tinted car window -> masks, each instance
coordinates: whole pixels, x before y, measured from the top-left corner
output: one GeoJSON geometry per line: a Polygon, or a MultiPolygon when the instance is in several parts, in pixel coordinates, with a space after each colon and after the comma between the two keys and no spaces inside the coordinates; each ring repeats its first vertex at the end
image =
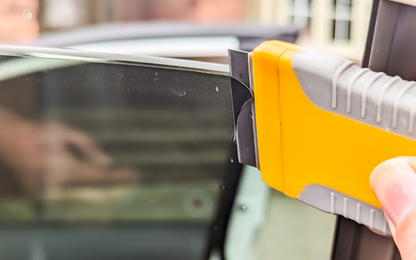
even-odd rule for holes
{"type": "Polygon", "coordinates": [[[230,162],[229,152],[233,130],[229,83],[227,76],[136,65],[26,57],[3,60],[0,65],[13,71],[0,72],[0,219],[0,240],[8,240],[0,246],[0,256],[13,255],[17,260],[42,255],[49,259],[136,259],[142,257],[149,259],[200,259],[204,253],[211,224],[217,210],[222,179],[230,162]]]}

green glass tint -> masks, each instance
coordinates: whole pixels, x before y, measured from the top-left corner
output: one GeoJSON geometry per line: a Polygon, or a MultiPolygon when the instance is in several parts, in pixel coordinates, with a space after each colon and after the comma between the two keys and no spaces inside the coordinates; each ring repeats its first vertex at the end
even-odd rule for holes
{"type": "Polygon", "coordinates": [[[158,67],[148,67],[136,64],[122,64],[27,57],[0,59],[0,68],[6,68],[0,75],[0,219],[4,223],[16,222],[81,221],[103,222],[114,221],[193,221],[211,223],[217,208],[221,182],[230,160],[233,126],[229,80],[227,76],[158,67]]]}

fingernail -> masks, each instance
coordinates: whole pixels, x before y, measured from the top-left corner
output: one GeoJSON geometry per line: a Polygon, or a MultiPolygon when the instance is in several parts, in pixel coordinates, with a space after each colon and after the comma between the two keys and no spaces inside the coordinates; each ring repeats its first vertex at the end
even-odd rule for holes
{"type": "Polygon", "coordinates": [[[407,161],[405,157],[402,157],[389,160],[381,164],[374,169],[370,177],[370,183],[373,190],[383,208],[383,209],[393,224],[396,228],[400,224],[404,217],[413,206],[416,205],[416,175],[415,171],[407,161]]]}

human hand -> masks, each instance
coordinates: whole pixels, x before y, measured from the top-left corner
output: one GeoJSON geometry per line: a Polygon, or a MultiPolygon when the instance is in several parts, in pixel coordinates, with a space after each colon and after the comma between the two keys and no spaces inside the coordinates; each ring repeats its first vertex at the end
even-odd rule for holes
{"type": "MultiPolygon", "coordinates": [[[[24,191],[37,196],[41,194],[57,194],[64,186],[79,185],[96,185],[122,183],[131,183],[136,180],[137,174],[131,169],[114,168],[109,157],[97,146],[93,140],[84,133],[80,131],[59,123],[45,122],[33,122],[25,120],[6,110],[0,108],[0,161],[8,166],[13,176],[17,178],[24,191]]],[[[0,180],[3,185],[10,186],[6,172],[0,172],[0,180]]]]}
{"type": "Polygon", "coordinates": [[[401,254],[403,260],[416,259],[416,157],[399,157],[384,162],[377,166],[373,171],[370,177],[370,183],[374,192],[381,204],[384,211],[387,216],[389,226],[396,244],[401,254]]]}
{"type": "Polygon", "coordinates": [[[78,185],[95,185],[125,183],[131,183],[136,180],[137,175],[133,170],[124,168],[114,168],[110,157],[103,152],[91,138],[82,132],[59,123],[45,122],[40,125],[40,140],[42,144],[43,178],[45,192],[49,192],[59,191],[63,186],[78,185]]]}

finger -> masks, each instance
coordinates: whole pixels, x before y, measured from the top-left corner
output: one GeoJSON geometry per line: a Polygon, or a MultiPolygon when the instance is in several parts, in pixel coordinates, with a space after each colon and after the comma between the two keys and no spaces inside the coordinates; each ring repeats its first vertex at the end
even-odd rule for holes
{"type": "Polygon", "coordinates": [[[53,123],[47,123],[46,126],[49,131],[55,132],[55,135],[59,136],[61,141],[60,140],[59,145],[64,145],[62,144],[68,143],[79,149],[82,154],[86,157],[86,159],[97,165],[107,166],[111,163],[111,159],[101,150],[99,148],[87,135],[81,132],[64,126],[59,124],[53,123]]]}
{"type": "Polygon", "coordinates": [[[128,169],[121,169],[109,170],[109,169],[86,164],[74,162],[71,166],[67,168],[66,174],[62,180],[64,185],[65,184],[75,185],[80,184],[102,184],[108,184],[129,183],[137,181],[137,175],[135,171],[128,169]]]}
{"type": "Polygon", "coordinates": [[[381,204],[389,220],[389,225],[392,231],[396,243],[402,256],[402,260],[411,259],[416,259],[416,171],[416,158],[410,157],[399,157],[384,162],[375,168],[370,177],[370,183],[374,192],[381,204]]]}
{"type": "Polygon", "coordinates": [[[111,161],[110,157],[105,154],[88,136],[78,131],[71,130],[68,132],[68,136],[66,136],[67,140],[72,144],[76,146],[87,158],[87,159],[96,164],[105,166],[106,165],[110,165],[111,161]]]}
{"type": "Polygon", "coordinates": [[[395,233],[395,241],[398,247],[401,254],[403,260],[416,259],[416,207],[413,207],[406,215],[398,227],[395,233]]]}

